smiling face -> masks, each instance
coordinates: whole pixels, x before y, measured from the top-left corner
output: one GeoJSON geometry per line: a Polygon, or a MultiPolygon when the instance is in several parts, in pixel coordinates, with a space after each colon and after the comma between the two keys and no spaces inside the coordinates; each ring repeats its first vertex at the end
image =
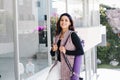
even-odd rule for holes
{"type": "Polygon", "coordinates": [[[60,22],[60,28],[61,26],[62,30],[65,29],[69,29],[70,23],[71,25],[69,18],[66,16],[62,16],[60,22]]]}
{"type": "Polygon", "coordinates": [[[62,32],[64,32],[68,30],[70,30],[74,31],[74,27],[72,18],[68,13],[64,13],[62,14],[61,15],[59,19],[58,19],[56,31],[56,35],[58,35],[62,32]]]}

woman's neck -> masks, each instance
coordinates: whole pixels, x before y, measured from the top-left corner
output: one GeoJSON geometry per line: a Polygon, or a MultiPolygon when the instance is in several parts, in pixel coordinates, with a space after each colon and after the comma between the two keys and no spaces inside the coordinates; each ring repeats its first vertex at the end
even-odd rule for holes
{"type": "Polygon", "coordinates": [[[61,34],[63,34],[69,30],[67,29],[63,29],[65,30],[62,30],[61,34]]]}
{"type": "Polygon", "coordinates": [[[63,39],[64,37],[65,32],[69,31],[68,30],[67,28],[66,30],[62,30],[61,32],[60,39],[63,39]]]}

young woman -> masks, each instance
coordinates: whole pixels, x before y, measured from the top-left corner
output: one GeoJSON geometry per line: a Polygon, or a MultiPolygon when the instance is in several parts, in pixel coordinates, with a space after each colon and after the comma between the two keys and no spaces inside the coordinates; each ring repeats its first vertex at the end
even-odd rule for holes
{"type": "MultiPolygon", "coordinates": [[[[51,50],[50,54],[51,52],[51,56],[53,56],[57,55],[57,61],[52,67],[50,71],[48,76],[48,80],[79,80],[79,78],[74,76],[73,74],[72,79],[70,76],[72,75],[68,67],[62,54],[65,54],[67,57],[70,63],[73,68],[73,70],[77,70],[75,69],[74,68],[74,63],[75,65],[74,59],[76,56],[80,56],[84,54],[84,53],[80,40],[78,36],[74,31],[73,21],[71,16],[67,13],[63,13],[60,17],[57,23],[57,27],[56,32],[55,40],[52,46],[51,50]]],[[[78,76],[80,72],[78,68],[77,72],[78,76]]]]}

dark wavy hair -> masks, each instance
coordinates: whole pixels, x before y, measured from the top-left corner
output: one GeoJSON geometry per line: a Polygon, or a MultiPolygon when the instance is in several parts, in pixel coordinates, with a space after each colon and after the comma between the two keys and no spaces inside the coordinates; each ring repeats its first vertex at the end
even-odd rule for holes
{"type": "Polygon", "coordinates": [[[60,26],[60,21],[62,17],[63,16],[67,16],[69,18],[71,25],[69,26],[69,30],[70,30],[74,31],[74,27],[72,18],[68,13],[64,13],[62,14],[61,15],[59,19],[58,19],[56,31],[56,35],[59,35],[62,30],[62,28],[60,26]]]}

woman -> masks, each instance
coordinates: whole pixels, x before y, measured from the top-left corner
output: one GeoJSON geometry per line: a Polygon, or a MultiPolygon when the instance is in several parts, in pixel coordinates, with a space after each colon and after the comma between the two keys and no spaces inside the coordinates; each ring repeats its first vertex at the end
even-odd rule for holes
{"type": "MultiPolygon", "coordinates": [[[[78,36],[74,31],[73,21],[71,17],[68,13],[63,13],[60,17],[57,23],[57,26],[55,39],[54,44],[53,43],[52,48],[50,54],[51,52],[51,56],[53,56],[57,55],[57,61],[51,69],[49,74],[48,76],[48,80],[71,80],[71,79],[73,80],[71,77],[70,79],[71,74],[71,73],[68,67],[62,54],[65,54],[70,62],[71,66],[74,67],[73,64],[74,66],[74,57],[77,56],[83,55],[84,53],[80,40],[78,36]]],[[[75,79],[74,80],[78,80],[77,78],[75,79]]],[[[78,74],[79,76],[79,73],[78,74]]]]}

